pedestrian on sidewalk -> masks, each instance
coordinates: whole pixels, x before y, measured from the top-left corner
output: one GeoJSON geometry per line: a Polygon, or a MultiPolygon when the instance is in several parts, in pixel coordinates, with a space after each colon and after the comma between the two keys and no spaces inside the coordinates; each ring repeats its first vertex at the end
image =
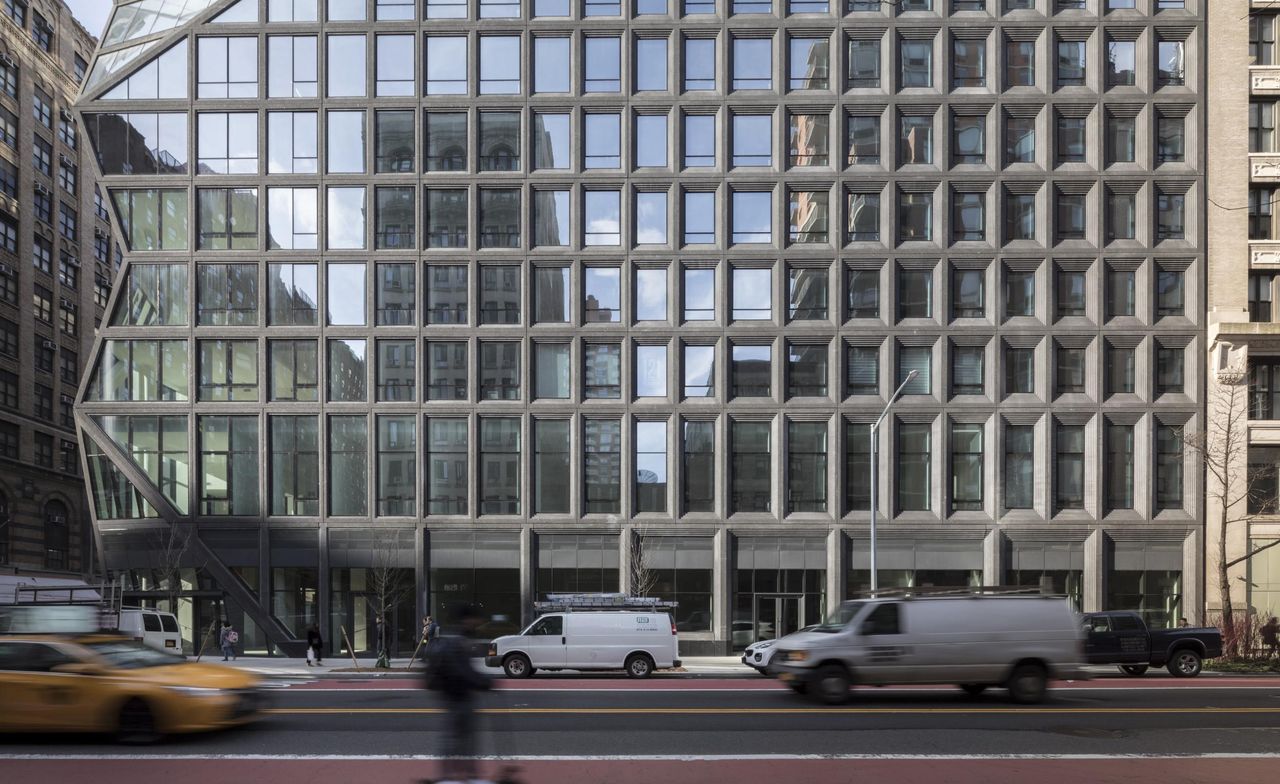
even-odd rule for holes
{"type": "Polygon", "coordinates": [[[476,759],[476,739],[475,694],[490,689],[490,677],[477,669],[472,662],[472,640],[482,619],[471,605],[461,605],[454,610],[453,621],[463,634],[438,637],[430,646],[425,683],[427,688],[438,693],[446,711],[446,723],[439,784],[465,783],[480,781],[476,759]]]}
{"type": "Polygon", "coordinates": [[[422,629],[421,646],[423,650],[422,655],[422,660],[424,664],[428,661],[428,657],[431,647],[440,634],[440,628],[438,623],[434,619],[432,615],[426,615],[422,621],[422,629]]]}
{"type": "Polygon", "coordinates": [[[222,628],[219,635],[219,641],[220,647],[224,655],[223,661],[233,660],[237,659],[234,646],[239,640],[238,634],[232,626],[229,620],[224,620],[222,628]]]}
{"type": "Polygon", "coordinates": [[[322,666],[322,652],[324,641],[318,628],[318,624],[312,622],[307,631],[307,662],[308,666],[317,666],[322,666]]]}

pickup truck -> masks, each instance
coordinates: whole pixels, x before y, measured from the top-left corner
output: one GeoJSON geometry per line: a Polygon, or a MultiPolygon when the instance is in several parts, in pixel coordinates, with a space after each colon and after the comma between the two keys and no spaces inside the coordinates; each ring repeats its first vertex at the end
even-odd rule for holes
{"type": "Polygon", "coordinates": [[[1223,651],[1220,630],[1211,627],[1160,629],[1149,629],[1138,613],[1117,611],[1085,614],[1082,618],[1085,632],[1085,661],[1091,664],[1117,664],[1123,673],[1139,677],[1151,667],[1165,667],[1174,677],[1195,677],[1201,672],[1203,659],[1219,657],[1223,651]]]}

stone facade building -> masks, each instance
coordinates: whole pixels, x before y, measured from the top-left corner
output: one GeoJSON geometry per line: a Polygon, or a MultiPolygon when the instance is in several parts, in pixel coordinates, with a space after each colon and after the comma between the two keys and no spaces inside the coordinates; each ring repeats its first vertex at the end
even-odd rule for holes
{"type": "Polygon", "coordinates": [[[105,308],[115,268],[108,214],[97,193],[95,167],[72,110],[97,41],[75,21],[67,7],[57,0],[6,0],[0,8],[0,574],[71,576],[89,574],[96,562],[73,413],[74,400],[105,308]]]}
{"type": "Polygon", "coordinates": [[[639,589],[675,601],[685,652],[724,652],[802,626],[869,586],[870,427],[907,374],[917,372],[880,430],[880,585],[909,587],[1014,584],[1068,594],[1081,609],[1134,608],[1160,626],[1201,608],[1201,466],[1182,440],[1202,427],[1205,281],[1203,197],[1206,0],[558,0],[163,0],[170,13],[119,3],[79,105],[127,246],[126,262],[77,412],[107,565],[140,587],[155,581],[157,535],[182,531],[180,611],[190,629],[230,616],[253,651],[288,650],[307,622],[320,620],[330,640],[370,651],[380,624],[404,648],[413,646],[417,615],[465,601],[481,605],[492,634],[519,628],[547,592],[639,589]],[[394,611],[374,611],[392,587],[394,611]]]}

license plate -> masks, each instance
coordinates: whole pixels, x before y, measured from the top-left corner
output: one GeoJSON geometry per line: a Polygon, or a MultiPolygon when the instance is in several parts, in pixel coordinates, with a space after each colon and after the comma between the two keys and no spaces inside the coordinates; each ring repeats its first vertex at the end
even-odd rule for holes
{"type": "Polygon", "coordinates": [[[172,648],[176,647],[176,641],[172,640],[165,640],[165,648],[172,648]]]}

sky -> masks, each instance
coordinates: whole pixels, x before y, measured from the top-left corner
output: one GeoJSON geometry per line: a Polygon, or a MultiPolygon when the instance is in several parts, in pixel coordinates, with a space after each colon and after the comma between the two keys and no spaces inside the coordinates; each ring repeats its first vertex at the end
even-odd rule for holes
{"type": "Polygon", "coordinates": [[[112,0],[65,0],[76,18],[92,35],[100,37],[105,27],[107,18],[113,6],[112,0]]]}

